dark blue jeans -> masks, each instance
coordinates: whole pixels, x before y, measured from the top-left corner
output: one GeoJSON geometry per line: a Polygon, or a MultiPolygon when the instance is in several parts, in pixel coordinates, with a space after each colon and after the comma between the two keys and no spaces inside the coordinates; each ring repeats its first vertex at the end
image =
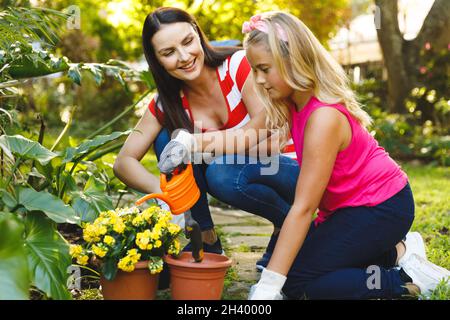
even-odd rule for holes
{"type": "Polygon", "coordinates": [[[405,283],[401,280],[398,269],[394,268],[397,256],[395,245],[401,241],[412,225],[414,218],[414,199],[408,183],[400,192],[384,202],[374,207],[350,207],[337,210],[329,219],[316,227],[312,223],[306,238],[288,274],[283,291],[288,297],[296,299],[302,298],[313,299],[359,299],[398,298],[409,292],[403,287],[405,283]]]}
{"type": "MultiPolygon", "coordinates": [[[[198,164],[193,166],[194,176],[201,193],[200,199],[191,209],[193,218],[199,223],[201,230],[207,230],[214,227],[207,201],[207,193],[222,201],[239,209],[264,217],[273,223],[276,227],[280,228],[294,200],[296,183],[299,172],[298,162],[285,156],[279,156],[279,169],[275,175],[261,175],[261,168],[266,168],[270,166],[241,155],[225,155],[208,164],[198,164]]],[[[155,152],[158,159],[163,149],[170,140],[170,136],[167,130],[163,129],[156,138],[154,145],[155,152]]]]}

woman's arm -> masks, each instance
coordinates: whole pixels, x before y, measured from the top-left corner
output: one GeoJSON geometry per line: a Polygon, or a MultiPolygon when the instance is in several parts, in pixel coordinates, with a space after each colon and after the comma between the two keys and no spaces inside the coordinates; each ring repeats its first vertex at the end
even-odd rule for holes
{"type": "Polygon", "coordinates": [[[284,222],[273,254],[267,269],[286,276],[294,260],[302,246],[310,226],[312,216],[318,207],[330,178],[338,152],[343,149],[349,144],[351,137],[351,128],[345,116],[334,108],[320,108],[314,112],[309,119],[305,129],[302,165],[297,184],[294,203],[284,222]]]}
{"type": "MultiPolygon", "coordinates": [[[[269,135],[265,129],[266,113],[263,107],[263,103],[257,95],[252,72],[250,72],[245,82],[241,93],[243,101],[246,106],[248,112],[251,119],[246,125],[238,129],[230,129],[203,133],[199,133],[194,135],[197,148],[196,151],[201,152],[211,152],[227,154],[243,153],[255,147],[264,140],[268,139],[269,135]]],[[[265,149],[270,150],[270,140],[268,140],[269,147],[265,149]]]]}
{"type": "Polygon", "coordinates": [[[116,176],[129,187],[145,193],[149,193],[160,192],[159,179],[145,169],[140,162],[140,161],[148,150],[156,138],[162,127],[150,111],[147,109],[135,128],[135,129],[128,137],[120,151],[115,161],[113,169],[116,176]]]}

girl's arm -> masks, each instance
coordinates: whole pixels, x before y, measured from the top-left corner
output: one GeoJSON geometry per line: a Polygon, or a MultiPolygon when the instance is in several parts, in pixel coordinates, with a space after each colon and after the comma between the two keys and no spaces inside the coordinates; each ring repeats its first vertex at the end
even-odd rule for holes
{"type": "Polygon", "coordinates": [[[273,254],[267,268],[272,271],[286,276],[294,260],[302,246],[310,226],[312,216],[319,205],[330,178],[338,152],[346,148],[351,141],[351,129],[348,121],[344,115],[335,109],[331,108],[321,108],[313,112],[309,119],[305,129],[302,165],[297,184],[294,202],[284,222],[273,254]]]}
{"type": "Polygon", "coordinates": [[[116,176],[128,186],[141,192],[148,193],[160,192],[159,179],[145,169],[140,162],[140,161],[148,150],[156,138],[162,127],[150,111],[147,109],[135,128],[135,129],[128,137],[120,151],[115,161],[113,169],[116,176]]]}
{"type": "Polygon", "coordinates": [[[292,265],[294,260],[302,246],[309,229],[312,216],[319,204],[330,178],[337,154],[349,144],[349,131],[351,136],[351,130],[347,119],[337,110],[330,108],[320,108],[312,113],[305,128],[303,153],[302,158],[302,165],[297,183],[294,203],[284,222],[273,254],[267,267],[262,273],[259,282],[253,286],[249,296],[250,300],[269,300],[281,298],[280,292],[286,280],[286,276],[292,265]]]}

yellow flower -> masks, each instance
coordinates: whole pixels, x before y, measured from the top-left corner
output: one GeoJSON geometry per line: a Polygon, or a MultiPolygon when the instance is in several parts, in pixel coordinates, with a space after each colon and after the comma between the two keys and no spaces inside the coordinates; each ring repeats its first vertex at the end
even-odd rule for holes
{"type": "Polygon", "coordinates": [[[174,255],[178,255],[180,251],[180,243],[178,239],[175,239],[171,245],[169,247],[168,253],[174,255]]]}
{"type": "Polygon", "coordinates": [[[115,244],[115,240],[112,236],[106,235],[104,238],[103,242],[108,245],[111,246],[113,246],[115,244]]]}
{"type": "Polygon", "coordinates": [[[118,218],[116,223],[114,224],[113,229],[116,232],[120,234],[124,232],[125,228],[125,224],[123,223],[122,219],[118,218]]]}
{"type": "Polygon", "coordinates": [[[100,241],[99,232],[98,228],[96,225],[92,224],[88,224],[83,231],[83,236],[84,240],[90,243],[100,241]]]}
{"type": "Polygon", "coordinates": [[[99,226],[98,231],[99,235],[105,235],[107,233],[107,229],[106,227],[102,225],[103,226],[99,226]]]}
{"type": "Polygon", "coordinates": [[[133,271],[135,267],[131,260],[130,260],[129,256],[127,256],[121,259],[120,260],[118,264],[118,268],[124,271],[129,272],[133,271]]]}
{"type": "Polygon", "coordinates": [[[139,233],[137,233],[135,244],[142,250],[147,250],[151,249],[151,244],[149,248],[150,236],[150,229],[149,231],[148,229],[143,232],[139,233]]]}
{"type": "Polygon", "coordinates": [[[156,247],[154,248],[158,248],[161,247],[162,243],[160,240],[157,240],[154,245],[156,247]]]}
{"type": "Polygon", "coordinates": [[[107,251],[107,250],[100,247],[96,245],[93,245],[92,248],[93,251],[95,255],[96,255],[101,258],[102,258],[106,255],[107,251]]]}
{"type": "Polygon", "coordinates": [[[181,227],[179,225],[172,223],[171,222],[168,226],[168,230],[171,235],[173,235],[177,233],[181,230],[181,227]]]}
{"type": "Polygon", "coordinates": [[[151,207],[147,209],[142,212],[142,214],[141,214],[143,219],[149,223],[151,223],[151,219],[153,215],[154,211],[155,210],[151,208],[155,208],[153,207],[151,207]]]}
{"type": "Polygon", "coordinates": [[[159,257],[154,257],[150,259],[149,266],[148,266],[151,273],[152,274],[160,273],[163,269],[163,259],[162,259],[159,257]]]}
{"type": "Polygon", "coordinates": [[[71,244],[70,246],[69,253],[71,256],[71,257],[76,258],[81,255],[82,255],[82,246],[80,245],[75,245],[71,244]]]}
{"type": "Polygon", "coordinates": [[[160,230],[159,230],[155,228],[154,229],[150,234],[150,238],[153,240],[158,240],[160,238],[161,234],[160,230]]]}
{"type": "Polygon", "coordinates": [[[138,226],[142,224],[144,221],[144,219],[142,215],[140,215],[136,216],[133,220],[132,223],[134,226],[138,226]]]}
{"type": "Polygon", "coordinates": [[[83,256],[78,256],[77,259],[77,263],[80,265],[86,265],[88,261],[89,257],[86,255],[81,255],[83,256]]]}

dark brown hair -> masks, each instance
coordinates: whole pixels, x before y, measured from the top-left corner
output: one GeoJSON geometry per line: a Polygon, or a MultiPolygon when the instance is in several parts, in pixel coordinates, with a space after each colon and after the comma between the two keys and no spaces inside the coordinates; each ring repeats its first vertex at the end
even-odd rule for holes
{"type": "Polygon", "coordinates": [[[193,133],[193,124],[184,110],[182,105],[182,101],[179,93],[182,87],[182,80],[172,77],[157,60],[151,40],[155,33],[160,30],[162,24],[168,24],[180,22],[185,22],[190,23],[198,34],[200,38],[201,45],[204,51],[205,61],[205,65],[211,67],[217,67],[222,64],[225,59],[242,48],[236,47],[212,47],[203,32],[198,25],[194,17],[181,9],[168,7],[160,7],[148,15],[145,20],[142,33],[142,37],[144,53],[151,72],[154,78],[158,92],[158,101],[162,106],[164,114],[163,122],[161,113],[158,115],[158,108],[155,109],[157,113],[157,117],[161,124],[171,132],[180,128],[184,128],[193,133]]]}

